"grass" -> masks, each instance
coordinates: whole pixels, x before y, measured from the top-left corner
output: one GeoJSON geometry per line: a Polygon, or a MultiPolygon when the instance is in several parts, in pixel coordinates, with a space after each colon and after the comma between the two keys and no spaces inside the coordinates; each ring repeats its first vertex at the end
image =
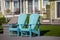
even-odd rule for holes
{"type": "Polygon", "coordinates": [[[41,25],[40,30],[44,37],[45,36],[60,36],[60,25],[41,25]]]}

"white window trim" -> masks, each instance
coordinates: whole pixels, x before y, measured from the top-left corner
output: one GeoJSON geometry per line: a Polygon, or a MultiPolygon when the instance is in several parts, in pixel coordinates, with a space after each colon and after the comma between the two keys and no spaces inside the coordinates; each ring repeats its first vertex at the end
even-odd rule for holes
{"type": "Polygon", "coordinates": [[[38,10],[40,11],[40,0],[38,0],[38,7],[39,9],[38,10]]]}
{"type": "Polygon", "coordinates": [[[34,3],[35,5],[35,0],[33,0],[33,13],[35,13],[35,8],[34,3]]]}
{"type": "Polygon", "coordinates": [[[26,0],[26,12],[28,15],[28,0],[26,0]]]}
{"type": "Polygon", "coordinates": [[[60,2],[60,1],[55,1],[55,19],[60,19],[60,18],[57,17],[57,2],[60,2]]]}
{"type": "Polygon", "coordinates": [[[42,1],[42,9],[43,7],[43,0],[42,1]]]}
{"type": "Polygon", "coordinates": [[[13,1],[12,4],[12,12],[14,12],[14,1],[20,1],[18,0],[11,0],[13,1]]]}

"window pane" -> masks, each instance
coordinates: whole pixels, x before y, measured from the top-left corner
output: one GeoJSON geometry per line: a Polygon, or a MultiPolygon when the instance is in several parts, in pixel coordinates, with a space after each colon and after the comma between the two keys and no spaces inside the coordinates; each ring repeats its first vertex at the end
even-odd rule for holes
{"type": "Polygon", "coordinates": [[[32,11],[33,8],[31,7],[33,6],[32,1],[34,0],[28,0],[28,13],[32,13],[33,9],[32,11]]]}
{"type": "Polygon", "coordinates": [[[14,1],[14,11],[17,11],[15,10],[19,8],[19,1],[14,1]]]}
{"type": "Polygon", "coordinates": [[[5,4],[6,9],[9,9],[10,6],[10,2],[8,1],[6,1],[5,4]]]}
{"type": "Polygon", "coordinates": [[[43,9],[44,7],[46,11],[46,5],[48,4],[49,0],[43,0],[43,9]]]}
{"type": "Polygon", "coordinates": [[[23,12],[23,0],[22,1],[22,14],[23,12]]]}
{"type": "Polygon", "coordinates": [[[60,2],[57,2],[57,17],[60,17],[60,2]]]}
{"type": "Polygon", "coordinates": [[[35,5],[34,3],[35,7],[35,12],[39,11],[38,10],[38,0],[35,0],[35,5]]]}

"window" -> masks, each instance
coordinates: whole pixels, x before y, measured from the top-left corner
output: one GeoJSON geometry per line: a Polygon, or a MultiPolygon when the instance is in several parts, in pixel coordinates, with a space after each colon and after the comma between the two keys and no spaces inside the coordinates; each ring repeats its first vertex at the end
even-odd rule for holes
{"type": "Polygon", "coordinates": [[[19,8],[19,1],[14,1],[14,11],[17,11],[15,10],[19,8]]]}
{"type": "Polygon", "coordinates": [[[38,12],[38,8],[39,4],[38,6],[38,0],[35,0],[35,5],[34,3],[35,7],[35,12],[38,12]]]}
{"type": "Polygon", "coordinates": [[[5,8],[8,9],[10,8],[10,3],[11,2],[7,1],[5,3],[5,8]]]}
{"type": "Polygon", "coordinates": [[[49,1],[50,0],[43,0],[43,10],[46,10],[46,5],[48,5],[49,1]]]}
{"type": "Polygon", "coordinates": [[[0,12],[1,10],[1,0],[0,2],[0,12]]]}
{"type": "Polygon", "coordinates": [[[32,5],[33,7],[32,1],[34,0],[28,0],[28,13],[32,13],[32,5]]]}

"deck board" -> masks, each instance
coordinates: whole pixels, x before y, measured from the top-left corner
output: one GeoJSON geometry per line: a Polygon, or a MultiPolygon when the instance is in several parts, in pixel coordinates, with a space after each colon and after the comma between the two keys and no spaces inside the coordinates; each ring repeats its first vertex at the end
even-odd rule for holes
{"type": "Polygon", "coordinates": [[[18,21],[18,17],[15,17],[11,18],[11,20],[7,23],[10,24],[16,24],[18,21]]]}

